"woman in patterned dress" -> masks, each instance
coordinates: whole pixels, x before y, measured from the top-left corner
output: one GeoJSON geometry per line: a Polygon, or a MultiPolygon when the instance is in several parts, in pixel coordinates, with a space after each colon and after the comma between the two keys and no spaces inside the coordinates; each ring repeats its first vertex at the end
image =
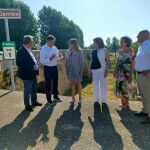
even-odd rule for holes
{"type": "Polygon", "coordinates": [[[75,101],[75,96],[76,86],[77,86],[79,94],[79,103],[81,103],[82,99],[82,88],[81,84],[83,71],[84,65],[84,61],[83,54],[82,50],[80,50],[76,39],[72,39],[68,41],[69,45],[69,49],[66,53],[65,62],[66,71],[68,78],[71,83],[72,91],[72,98],[71,103],[74,103],[75,101]]]}
{"type": "Polygon", "coordinates": [[[129,99],[132,99],[133,97],[134,90],[132,85],[133,81],[134,65],[134,53],[132,48],[131,50],[131,46],[132,42],[130,38],[125,36],[121,38],[120,43],[121,50],[119,50],[118,56],[116,64],[114,74],[115,79],[116,77],[116,88],[115,92],[116,96],[120,98],[121,100],[121,104],[119,105],[123,108],[129,107],[129,99]]]}

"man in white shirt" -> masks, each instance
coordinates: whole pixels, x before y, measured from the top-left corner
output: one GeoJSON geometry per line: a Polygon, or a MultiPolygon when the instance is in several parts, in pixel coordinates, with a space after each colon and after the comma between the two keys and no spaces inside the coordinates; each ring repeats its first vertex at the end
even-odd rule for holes
{"type": "Polygon", "coordinates": [[[144,30],[140,32],[139,33],[137,37],[140,45],[138,51],[136,55],[135,64],[135,68],[137,72],[137,80],[139,92],[142,98],[143,110],[139,113],[134,114],[137,116],[146,116],[146,120],[140,123],[145,124],[150,124],[150,39],[150,35],[149,31],[145,30],[144,30]]]}
{"type": "Polygon", "coordinates": [[[57,65],[60,58],[58,50],[56,46],[54,46],[56,40],[54,36],[50,35],[47,38],[47,43],[41,48],[40,53],[40,63],[44,65],[44,71],[45,83],[45,87],[46,93],[47,103],[51,105],[52,104],[53,104],[51,96],[51,90],[52,92],[51,85],[51,81],[53,85],[53,91],[54,99],[59,102],[61,102],[60,98],[58,96],[58,70],[57,65]]]}
{"type": "Polygon", "coordinates": [[[24,102],[25,108],[26,110],[32,112],[30,111],[34,111],[33,110],[30,103],[30,94],[31,96],[31,100],[32,106],[42,106],[42,104],[37,101],[37,81],[38,69],[38,65],[36,59],[31,50],[31,49],[33,45],[33,37],[29,35],[25,35],[23,41],[23,45],[17,52],[16,63],[18,67],[18,77],[19,77],[23,80],[24,86],[24,102]]]}

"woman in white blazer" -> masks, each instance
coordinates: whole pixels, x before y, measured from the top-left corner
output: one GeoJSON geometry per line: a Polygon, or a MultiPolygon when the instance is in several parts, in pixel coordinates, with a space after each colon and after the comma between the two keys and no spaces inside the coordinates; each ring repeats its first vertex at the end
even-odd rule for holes
{"type": "Polygon", "coordinates": [[[94,103],[97,104],[99,103],[99,100],[101,100],[103,105],[107,103],[107,91],[106,80],[108,72],[108,67],[110,63],[109,57],[109,53],[108,52],[104,47],[104,43],[102,38],[98,37],[93,39],[93,43],[95,48],[96,49],[92,51],[92,60],[91,64],[90,69],[92,73],[93,87],[95,88],[93,89],[94,95],[94,103]]]}

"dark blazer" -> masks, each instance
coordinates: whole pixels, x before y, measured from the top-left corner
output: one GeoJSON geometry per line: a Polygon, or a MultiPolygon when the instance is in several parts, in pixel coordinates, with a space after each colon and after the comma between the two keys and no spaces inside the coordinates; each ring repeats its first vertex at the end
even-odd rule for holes
{"type": "Polygon", "coordinates": [[[18,77],[22,79],[23,80],[31,80],[35,78],[35,77],[38,73],[38,71],[35,71],[34,68],[35,63],[32,58],[28,52],[23,45],[17,52],[16,61],[17,67],[18,65],[18,77]]]}

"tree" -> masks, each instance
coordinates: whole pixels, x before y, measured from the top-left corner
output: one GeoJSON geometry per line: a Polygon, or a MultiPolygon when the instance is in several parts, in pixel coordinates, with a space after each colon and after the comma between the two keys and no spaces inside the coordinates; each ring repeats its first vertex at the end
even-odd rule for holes
{"type": "Polygon", "coordinates": [[[80,46],[82,47],[84,46],[83,37],[83,33],[81,29],[72,21],[71,21],[63,15],[62,16],[61,12],[57,11],[49,6],[48,7],[44,6],[43,7],[39,12],[38,15],[39,19],[38,20],[40,26],[41,44],[42,46],[46,41],[46,37],[51,34],[52,36],[53,34],[56,38],[56,46],[60,49],[64,49],[68,48],[68,40],[71,38],[77,38],[78,41],[80,46]]]}
{"type": "Polygon", "coordinates": [[[111,40],[109,36],[106,40],[106,48],[111,52],[116,53],[117,49],[118,51],[119,45],[119,40],[115,37],[114,36],[111,40]]]}
{"type": "MultiPolygon", "coordinates": [[[[15,41],[17,49],[21,46],[23,37],[25,35],[30,34],[35,37],[36,41],[35,44],[39,44],[37,43],[38,39],[38,24],[33,14],[30,9],[26,4],[21,1],[15,0],[0,0],[0,8],[8,8],[21,9],[21,19],[13,20],[9,20],[9,24],[10,38],[11,41],[15,41]]],[[[1,28],[0,36],[0,44],[2,41],[6,41],[5,29],[4,20],[0,20],[0,30],[1,28]]]]}
{"type": "Polygon", "coordinates": [[[90,44],[87,49],[95,49],[94,45],[92,44],[90,44]]]}
{"type": "Polygon", "coordinates": [[[111,50],[111,40],[109,36],[106,40],[106,48],[109,50],[111,50]]]}
{"type": "Polygon", "coordinates": [[[137,52],[139,45],[139,43],[138,42],[134,42],[133,44],[132,42],[132,48],[134,49],[135,53],[137,52]]]}
{"type": "Polygon", "coordinates": [[[112,52],[115,52],[116,54],[116,52],[119,47],[119,40],[115,37],[112,38],[111,48],[112,52]]]}

